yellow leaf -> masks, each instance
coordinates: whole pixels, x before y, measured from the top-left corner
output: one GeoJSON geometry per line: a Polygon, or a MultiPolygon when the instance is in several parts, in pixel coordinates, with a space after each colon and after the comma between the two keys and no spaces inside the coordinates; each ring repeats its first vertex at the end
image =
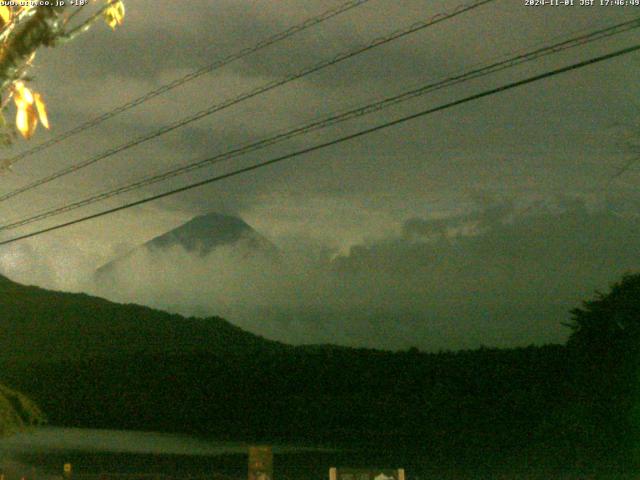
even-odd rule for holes
{"type": "Polygon", "coordinates": [[[124,3],[120,0],[111,0],[109,7],[105,11],[105,19],[107,24],[113,29],[122,24],[125,14],[125,10],[124,3]]]}
{"type": "Polygon", "coordinates": [[[49,124],[48,117],[45,104],[39,92],[34,94],[35,104],[40,121],[45,128],[49,129],[49,124]]]}
{"type": "Polygon", "coordinates": [[[35,100],[31,90],[25,86],[23,82],[17,81],[14,85],[14,100],[16,107],[16,127],[20,133],[25,139],[29,139],[33,134],[37,126],[38,120],[38,113],[34,104],[35,100]]]}
{"type": "Polygon", "coordinates": [[[14,100],[18,109],[24,104],[31,105],[34,101],[33,95],[30,89],[26,87],[22,81],[16,81],[14,85],[14,100]]]}
{"type": "Polygon", "coordinates": [[[0,6],[0,19],[2,20],[2,24],[4,25],[8,24],[11,20],[12,13],[9,7],[5,5],[1,5],[3,6],[0,6]]]}
{"type": "Polygon", "coordinates": [[[38,121],[36,112],[32,104],[26,108],[22,108],[18,109],[16,117],[16,126],[18,130],[25,139],[29,139],[33,134],[37,126],[38,121]]]}

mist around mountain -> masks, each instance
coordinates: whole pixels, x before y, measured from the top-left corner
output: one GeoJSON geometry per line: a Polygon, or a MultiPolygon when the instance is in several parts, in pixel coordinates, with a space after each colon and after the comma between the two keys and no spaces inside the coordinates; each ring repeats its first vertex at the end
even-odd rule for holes
{"type": "Polygon", "coordinates": [[[561,197],[537,204],[519,205],[508,201],[490,203],[473,211],[440,218],[398,218],[397,230],[383,237],[360,240],[344,251],[323,248],[303,239],[277,239],[278,259],[242,248],[237,241],[216,246],[203,255],[199,249],[186,250],[184,241],[164,241],[162,249],[142,248],[119,264],[116,273],[104,277],[86,290],[122,303],[138,303],[188,316],[219,315],[246,330],[279,341],[296,344],[338,344],[371,348],[404,349],[415,346],[428,351],[477,348],[483,345],[506,347],[563,342],[569,333],[561,326],[573,305],[595,290],[606,288],[611,279],[640,268],[640,218],[637,205],[610,204],[593,207],[561,197]]]}
{"type": "Polygon", "coordinates": [[[148,254],[159,254],[172,249],[182,249],[187,253],[203,258],[219,247],[230,247],[234,254],[245,258],[258,255],[276,259],[279,250],[267,239],[238,217],[214,212],[195,217],[183,224],[140,245],[122,256],[114,259],[96,269],[96,281],[101,282],[114,280],[113,276],[117,277],[118,271],[130,267],[136,256],[148,254]]]}

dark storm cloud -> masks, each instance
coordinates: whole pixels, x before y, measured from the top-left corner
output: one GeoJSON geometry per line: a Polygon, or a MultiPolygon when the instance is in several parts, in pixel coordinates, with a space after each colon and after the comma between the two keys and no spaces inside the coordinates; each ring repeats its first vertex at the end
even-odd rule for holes
{"type": "MultiPolygon", "coordinates": [[[[331,111],[356,105],[428,79],[437,79],[514,48],[498,38],[517,36],[521,44],[534,44],[547,36],[556,36],[570,18],[571,30],[623,16],[608,11],[589,14],[587,10],[549,14],[543,10],[527,11],[521,5],[499,4],[488,6],[387,46],[268,95],[265,100],[256,99],[193,126],[212,135],[190,143],[190,128],[179,131],[195,151],[228,146],[277,125],[292,126],[331,111]],[[221,124],[232,125],[221,130],[221,124]]],[[[238,2],[192,2],[187,15],[176,15],[152,2],[141,2],[131,7],[126,27],[115,33],[97,28],[84,40],[56,53],[69,61],[52,66],[59,79],[69,75],[66,65],[71,65],[78,75],[90,79],[87,86],[96,90],[90,98],[77,87],[80,106],[89,114],[103,92],[110,101],[132,98],[159,83],[235,50],[326,7],[318,3],[307,9],[279,7],[238,2]]],[[[607,102],[607,95],[595,94],[573,100],[561,108],[554,90],[540,89],[535,95],[516,93],[496,99],[496,107],[487,108],[487,103],[471,104],[446,115],[402,129],[403,135],[382,135],[367,141],[376,146],[365,152],[347,147],[338,156],[361,157],[375,151],[381,171],[392,166],[398,157],[411,158],[411,168],[426,162],[441,176],[437,163],[449,162],[452,151],[464,156],[450,172],[453,177],[465,170],[474,174],[462,181],[469,183],[485,169],[499,169],[505,158],[522,163],[520,156],[550,154],[556,168],[566,168],[567,157],[584,156],[584,141],[596,137],[603,120],[593,108],[593,102],[607,102]],[[532,122],[532,111],[541,116],[543,107],[547,122],[532,122]],[[560,128],[566,129],[566,134],[548,134],[560,128]],[[574,110],[583,104],[585,112],[574,110]]],[[[229,96],[216,93],[243,90],[331,56],[328,51],[334,52],[453,7],[447,1],[425,7],[415,1],[396,6],[377,1],[249,58],[153,102],[151,112],[126,114],[113,124],[134,133],[129,124],[153,126],[176,118],[229,96]]],[[[432,105],[443,99],[468,94],[467,88],[457,88],[454,95],[439,95],[418,105],[432,105]]],[[[565,100],[572,100],[571,82],[558,90],[565,100]]],[[[368,188],[352,173],[350,181],[362,189],[368,188]]],[[[613,64],[614,72],[625,66],[613,64]]],[[[608,96],[615,99],[619,89],[608,96]]],[[[266,169],[263,176],[273,180],[266,169]]],[[[105,108],[96,104],[96,113],[105,108]]],[[[167,157],[175,153],[167,149],[167,157]]]]}
{"type": "Polygon", "coordinates": [[[69,44],[67,55],[82,56],[88,61],[82,62],[83,73],[90,77],[104,77],[105,72],[122,76],[155,79],[166,70],[201,67],[235,50],[241,37],[251,37],[255,34],[269,34],[270,28],[261,21],[252,18],[250,4],[239,2],[222,2],[194,1],[189,3],[189,9],[179,8],[164,8],[156,2],[139,2],[128,6],[127,23],[115,34],[107,29],[93,28],[81,42],[69,44]],[[241,32],[246,27],[251,34],[241,32]]]}

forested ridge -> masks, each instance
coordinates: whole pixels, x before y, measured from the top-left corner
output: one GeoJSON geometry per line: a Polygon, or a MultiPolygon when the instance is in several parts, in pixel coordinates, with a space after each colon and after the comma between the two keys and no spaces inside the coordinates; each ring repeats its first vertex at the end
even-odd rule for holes
{"type": "Polygon", "coordinates": [[[569,465],[584,468],[630,468],[637,445],[637,383],[640,275],[629,275],[612,287],[611,293],[597,295],[572,312],[572,333],[567,344],[504,349],[488,348],[453,352],[427,353],[414,348],[396,352],[329,346],[290,347],[268,342],[258,349],[189,352],[137,353],[114,353],[51,361],[12,362],[3,369],[5,382],[28,393],[42,407],[53,425],[188,432],[221,439],[310,442],[345,447],[359,445],[390,452],[409,452],[439,462],[479,462],[498,465],[509,460],[561,469],[569,465]]]}

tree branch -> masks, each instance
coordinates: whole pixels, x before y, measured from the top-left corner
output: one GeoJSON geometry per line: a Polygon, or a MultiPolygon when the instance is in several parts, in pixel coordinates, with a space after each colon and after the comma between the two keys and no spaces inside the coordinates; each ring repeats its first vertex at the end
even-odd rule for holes
{"type": "Polygon", "coordinates": [[[5,91],[9,85],[23,75],[29,60],[38,49],[43,46],[53,46],[58,37],[63,34],[63,23],[62,12],[65,7],[37,7],[31,12],[30,18],[21,20],[14,32],[1,47],[0,56],[0,93],[5,91]]]}

